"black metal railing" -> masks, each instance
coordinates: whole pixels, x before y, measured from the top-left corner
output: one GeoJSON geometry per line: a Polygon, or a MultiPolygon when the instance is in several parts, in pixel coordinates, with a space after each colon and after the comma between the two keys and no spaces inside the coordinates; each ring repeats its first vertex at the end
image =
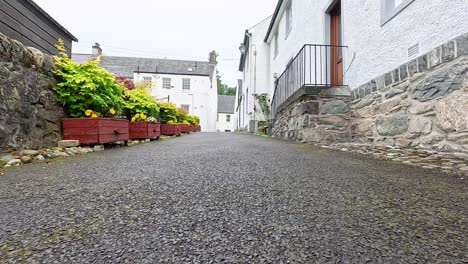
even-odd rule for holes
{"type": "Polygon", "coordinates": [[[311,86],[330,87],[339,85],[343,85],[343,66],[342,64],[343,50],[346,46],[324,45],[310,44],[305,44],[299,52],[288,64],[285,71],[276,79],[274,92],[271,104],[271,119],[274,120],[279,107],[300,88],[307,86],[311,86]]]}

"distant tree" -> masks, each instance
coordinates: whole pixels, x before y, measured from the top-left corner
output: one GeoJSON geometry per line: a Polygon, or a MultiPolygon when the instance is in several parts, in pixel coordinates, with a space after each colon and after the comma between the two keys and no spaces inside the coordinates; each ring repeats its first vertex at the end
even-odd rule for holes
{"type": "Polygon", "coordinates": [[[236,94],[236,88],[234,87],[230,87],[222,82],[221,76],[219,75],[219,71],[217,71],[217,85],[218,95],[230,95],[235,96],[236,94]]]}

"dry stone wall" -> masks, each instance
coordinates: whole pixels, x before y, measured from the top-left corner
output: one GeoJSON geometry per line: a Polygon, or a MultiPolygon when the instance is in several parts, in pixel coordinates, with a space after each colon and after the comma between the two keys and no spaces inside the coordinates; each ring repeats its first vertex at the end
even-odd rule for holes
{"type": "Polygon", "coordinates": [[[62,109],[56,102],[56,95],[51,89],[56,82],[51,72],[53,68],[53,58],[36,49],[26,47],[20,43],[0,33],[0,151],[14,149],[54,147],[61,138],[61,118],[65,115],[62,109]]]}
{"type": "Polygon", "coordinates": [[[273,137],[283,138],[299,142],[328,143],[339,142],[347,142],[351,137],[351,119],[350,110],[351,98],[348,92],[337,94],[325,94],[329,91],[324,91],[319,95],[313,96],[304,95],[277,114],[277,117],[272,132],[273,137]]]}
{"type": "Polygon", "coordinates": [[[350,96],[339,95],[331,96],[303,96],[278,113],[272,131],[273,136],[300,142],[308,142],[329,145],[346,142],[363,146],[367,149],[380,148],[384,146],[452,153],[468,153],[468,34],[465,34],[379,77],[355,89],[350,90],[350,96]]]}
{"type": "Polygon", "coordinates": [[[468,152],[468,35],[464,35],[390,72],[354,90],[352,94],[354,100],[352,104],[353,119],[352,126],[353,141],[371,144],[451,152],[468,152]]]}

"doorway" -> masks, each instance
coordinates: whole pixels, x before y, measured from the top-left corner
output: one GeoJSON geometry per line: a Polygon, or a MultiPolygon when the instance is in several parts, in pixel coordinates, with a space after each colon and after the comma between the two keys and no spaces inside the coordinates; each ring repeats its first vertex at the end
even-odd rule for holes
{"type": "Polygon", "coordinates": [[[330,59],[331,66],[330,71],[331,86],[343,85],[343,60],[342,39],[342,26],[341,5],[341,1],[336,1],[336,2],[329,12],[330,16],[330,53],[331,58],[330,59]]]}

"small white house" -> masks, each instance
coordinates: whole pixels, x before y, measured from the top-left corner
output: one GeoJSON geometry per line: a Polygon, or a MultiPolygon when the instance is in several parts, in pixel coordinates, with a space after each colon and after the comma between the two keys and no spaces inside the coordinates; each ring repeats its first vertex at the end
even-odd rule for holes
{"type": "MultiPolygon", "coordinates": [[[[147,81],[151,83],[151,93],[157,101],[168,101],[174,103],[179,107],[184,108],[189,114],[198,116],[200,119],[200,124],[203,132],[214,132],[218,129],[216,128],[217,110],[217,104],[216,57],[216,52],[211,52],[209,61],[190,61],[147,58],[124,57],[112,56],[103,56],[100,62],[100,66],[117,75],[131,79],[135,82],[143,81],[147,81]]],[[[92,48],[94,56],[98,55],[103,51],[97,45],[92,48]]],[[[73,56],[76,61],[83,61],[83,54],[73,56]]]]}
{"type": "Polygon", "coordinates": [[[232,132],[236,130],[236,124],[237,122],[235,112],[235,106],[236,96],[218,95],[218,103],[217,126],[217,131],[222,132],[232,132]]]}
{"type": "Polygon", "coordinates": [[[269,61],[263,65],[269,68],[269,87],[278,87],[273,104],[279,104],[285,101],[294,91],[304,86],[315,86],[332,87],[345,85],[352,90],[424,54],[456,37],[468,32],[468,2],[463,0],[440,0],[436,1],[418,0],[318,0],[279,0],[264,40],[270,47],[269,61]]]}
{"type": "Polygon", "coordinates": [[[270,16],[251,28],[245,31],[244,40],[240,47],[241,54],[239,67],[239,71],[242,72],[242,79],[238,88],[238,93],[239,99],[236,103],[236,114],[239,119],[238,125],[240,129],[247,130],[253,132],[258,128],[258,121],[264,121],[270,118],[264,116],[256,99],[255,95],[265,94],[272,95],[273,91],[272,86],[268,84],[270,80],[269,63],[270,46],[264,42],[264,38],[267,31],[272,16],[270,16]]]}

